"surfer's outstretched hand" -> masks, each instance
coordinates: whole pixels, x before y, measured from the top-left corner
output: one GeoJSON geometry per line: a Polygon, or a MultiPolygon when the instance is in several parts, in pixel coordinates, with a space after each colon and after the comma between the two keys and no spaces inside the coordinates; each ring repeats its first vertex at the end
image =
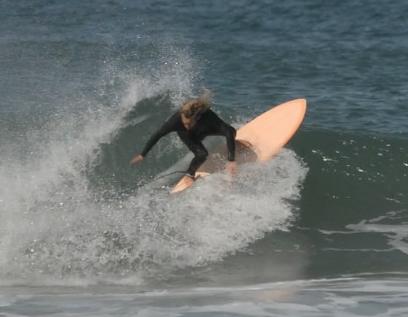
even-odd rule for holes
{"type": "Polygon", "coordinates": [[[134,156],[130,162],[130,165],[135,165],[141,162],[142,160],[143,162],[144,157],[142,155],[138,154],[134,156]]]}
{"type": "Polygon", "coordinates": [[[237,165],[235,161],[228,161],[226,164],[226,169],[229,175],[234,176],[236,175],[237,171],[237,165]]]}

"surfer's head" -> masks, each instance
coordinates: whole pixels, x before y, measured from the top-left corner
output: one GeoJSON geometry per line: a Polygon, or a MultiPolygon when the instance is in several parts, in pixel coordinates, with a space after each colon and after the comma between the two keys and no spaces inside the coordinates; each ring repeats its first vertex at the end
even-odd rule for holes
{"type": "Polygon", "coordinates": [[[204,90],[203,94],[199,97],[194,99],[189,100],[183,103],[180,109],[181,118],[184,126],[188,129],[191,129],[200,118],[202,114],[210,108],[210,104],[211,94],[209,90],[204,90]]]}

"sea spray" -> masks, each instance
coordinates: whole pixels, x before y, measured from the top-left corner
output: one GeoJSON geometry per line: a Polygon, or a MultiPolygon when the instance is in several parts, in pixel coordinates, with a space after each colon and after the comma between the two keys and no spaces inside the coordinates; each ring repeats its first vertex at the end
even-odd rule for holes
{"type": "MultiPolygon", "coordinates": [[[[116,131],[126,123],[123,119],[141,100],[164,93],[169,93],[170,97],[178,99],[180,95],[191,94],[191,60],[185,55],[173,56],[169,55],[164,70],[160,69],[154,74],[139,76],[129,71],[108,67],[106,76],[110,76],[124,83],[125,89],[117,91],[117,95],[123,94],[116,102],[114,97],[111,104],[101,103],[93,99],[82,99],[69,111],[67,105],[62,105],[59,110],[40,126],[24,126],[25,130],[21,131],[17,141],[2,143],[2,161],[0,167],[0,259],[2,280],[17,278],[21,280],[28,279],[38,273],[45,274],[55,271],[49,263],[42,265],[38,255],[42,253],[44,257],[62,259],[66,252],[70,252],[70,242],[57,251],[52,248],[59,238],[71,240],[81,225],[92,229],[95,225],[95,215],[104,209],[92,191],[87,176],[89,169],[92,169],[102,143],[109,143],[115,135],[116,131]],[[160,82],[154,79],[160,76],[160,82]]],[[[58,275],[63,275],[71,269],[60,262],[58,275]]],[[[99,86],[106,88],[101,90],[100,95],[112,88],[105,82],[99,86]]]]}

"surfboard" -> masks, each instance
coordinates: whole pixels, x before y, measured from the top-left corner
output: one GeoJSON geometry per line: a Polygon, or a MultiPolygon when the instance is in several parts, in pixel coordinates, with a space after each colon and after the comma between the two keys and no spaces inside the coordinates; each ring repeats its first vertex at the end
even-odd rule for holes
{"type": "MultiPolygon", "coordinates": [[[[305,99],[296,99],[273,107],[247,123],[237,130],[236,141],[236,160],[238,164],[253,161],[258,161],[262,162],[270,160],[274,156],[282,149],[293,136],[300,126],[305,116],[307,104],[305,99]]],[[[222,151],[214,151],[196,173],[194,179],[207,176],[222,169],[225,164],[225,160],[226,146],[224,145],[222,151]]],[[[172,189],[170,193],[177,193],[185,190],[194,184],[189,176],[183,176],[172,189]]]]}

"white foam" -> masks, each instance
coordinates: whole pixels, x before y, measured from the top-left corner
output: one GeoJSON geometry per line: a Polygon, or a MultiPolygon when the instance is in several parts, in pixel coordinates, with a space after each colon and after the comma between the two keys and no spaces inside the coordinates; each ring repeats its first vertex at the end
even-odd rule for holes
{"type": "MultiPolygon", "coordinates": [[[[398,250],[408,255],[408,245],[407,241],[408,235],[408,230],[406,224],[387,224],[387,222],[395,222],[396,220],[400,223],[404,223],[405,214],[405,210],[401,210],[399,211],[390,211],[383,215],[371,219],[363,220],[356,224],[348,224],[346,227],[347,230],[336,230],[338,231],[320,229],[319,232],[323,234],[330,235],[338,234],[345,235],[349,235],[359,233],[365,233],[369,232],[382,234],[386,237],[390,248],[386,249],[363,248],[353,249],[340,249],[346,251],[373,252],[389,252],[398,250]]],[[[339,251],[339,249],[333,248],[325,248],[325,250],[339,251]]]]}
{"type": "Polygon", "coordinates": [[[105,202],[94,201],[83,186],[84,192],[70,192],[71,197],[67,198],[66,194],[44,203],[44,210],[38,209],[22,218],[10,232],[19,243],[11,239],[16,247],[7,250],[13,256],[2,263],[7,272],[26,277],[30,276],[31,282],[38,283],[42,275],[51,276],[47,284],[52,284],[52,278],[62,278],[67,283],[83,276],[83,284],[115,281],[125,284],[141,282],[139,278],[131,279],[139,274],[166,274],[174,269],[200,265],[219,260],[262,238],[265,233],[278,229],[285,230],[294,213],[293,206],[285,200],[298,197],[306,169],[292,151],[286,150],[267,165],[250,164],[242,167],[236,181],[230,185],[226,174],[215,174],[180,196],[169,196],[167,190],[152,190],[148,187],[140,190],[136,196],[105,202]]]}
{"type": "Polygon", "coordinates": [[[367,223],[366,221],[362,221],[357,224],[352,224],[345,226],[349,229],[355,232],[374,232],[383,234],[387,237],[389,245],[398,250],[408,255],[408,245],[407,241],[408,233],[408,229],[406,225],[395,225],[379,224],[367,223]]]}

